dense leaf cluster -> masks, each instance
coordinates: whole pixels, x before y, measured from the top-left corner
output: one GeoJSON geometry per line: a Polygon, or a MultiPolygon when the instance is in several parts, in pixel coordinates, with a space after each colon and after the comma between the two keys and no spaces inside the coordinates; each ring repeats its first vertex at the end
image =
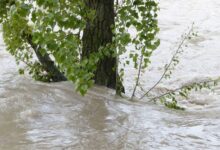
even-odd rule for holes
{"type": "MultiPolygon", "coordinates": [[[[113,55],[118,57],[127,51],[127,47],[132,44],[135,48],[135,50],[130,52],[130,58],[125,62],[128,64],[132,61],[137,69],[140,56],[143,58],[140,63],[144,62],[142,68],[146,68],[150,62],[149,58],[154,50],[157,48],[160,42],[156,37],[156,35],[159,31],[157,19],[158,4],[153,0],[124,0],[119,3],[115,2],[115,10],[116,14],[115,18],[116,22],[112,29],[114,32],[114,41],[105,47],[101,47],[99,51],[95,53],[93,53],[87,58],[82,59],[82,36],[87,20],[93,20],[96,15],[96,10],[86,7],[85,1],[79,0],[0,0],[0,22],[3,25],[4,39],[7,46],[7,50],[16,58],[17,62],[24,62],[27,66],[26,70],[36,79],[42,79],[42,75],[49,74],[51,73],[46,72],[38,61],[35,56],[36,51],[38,51],[43,55],[49,55],[54,61],[56,65],[65,75],[68,79],[75,83],[76,90],[84,94],[86,93],[87,89],[93,85],[93,78],[97,62],[106,55],[113,55]],[[130,31],[135,30],[135,35],[130,31]],[[114,53],[111,52],[113,49],[114,53]]],[[[49,79],[50,75],[42,80],[49,79]]],[[[123,70],[121,70],[121,75],[123,74],[123,70]]]]}

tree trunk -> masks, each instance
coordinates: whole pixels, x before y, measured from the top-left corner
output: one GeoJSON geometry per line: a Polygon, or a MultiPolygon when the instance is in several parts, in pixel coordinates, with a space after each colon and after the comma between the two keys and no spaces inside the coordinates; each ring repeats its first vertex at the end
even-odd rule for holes
{"type": "Polygon", "coordinates": [[[26,38],[28,43],[33,49],[39,61],[43,66],[46,71],[51,74],[51,78],[53,82],[55,82],[66,81],[67,79],[64,75],[64,74],[60,72],[56,65],[55,66],[54,61],[52,61],[50,57],[47,53],[43,55],[41,54],[39,50],[40,50],[40,47],[39,47],[35,44],[32,42],[32,36],[30,35],[25,35],[25,39],[26,38]]]}
{"type": "MultiPolygon", "coordinates": [[[[89,55],[94,52],[97,52],[101,46],[105,46],[110,43],[112,43],[113,36],[112,27],[115,23],[114,16],[115,18],[114,9],[114,0],[85,0],[86,5],[88,8],[96,11],[94,20],[88,19],[87,22],[86,28],[84,29],[83,36],[83,41],[82,58],[89,58],[89,55]]],[[[116,89],[117,92],[117,87],[116,83],[117,73],[116,68],[117,67],[116,62],[116,57],[110,56],[106,56],[102,59],[101,59],[97,65],[97,70],[96,70],[94,79],[96,84],[106,86],[110,88],[116,89]]]]}

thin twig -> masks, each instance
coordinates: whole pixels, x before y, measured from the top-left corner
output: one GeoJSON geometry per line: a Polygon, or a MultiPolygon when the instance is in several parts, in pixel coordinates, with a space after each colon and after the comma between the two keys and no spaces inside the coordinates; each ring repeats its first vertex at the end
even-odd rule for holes
{"type": "Polygon", "coordinates": [[[162,75],[158,81],[139,99],[141,100],[146,96],[160,83],[167,73],[167,70],[168,72],[171,65],[172,65],[173,61],[175,58],[177,54],[178,54],[185,42],[188,38],[193,30],[193,25],[195,24],[192,24],[192,26],[188,33],[184,37],[177,48],[177,49],[174,54],[169,63],[166,67],[163,74],[162,75]]]}
{"type": "Polygon", "coordinates": [[[134,98],[137,87],[139,83],[141,71],[143,59],[143,55],[142,53],[139,66],[138,75],[134,89],[131,97],[131,100],[134,98]]]}

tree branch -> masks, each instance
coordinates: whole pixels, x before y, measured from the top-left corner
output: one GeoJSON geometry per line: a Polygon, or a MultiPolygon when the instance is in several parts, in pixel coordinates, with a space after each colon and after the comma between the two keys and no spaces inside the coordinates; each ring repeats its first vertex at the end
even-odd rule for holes
{"type": "Polygon", "coordinates": [[[143,53],[141,56],[138,72],[138,75],[134,89],[131,97],[131,100],[134,98],[137,87],[139,83],[141,71],[143,59],[143,53]]]}
{"type": "Polygon", "coordinates": [[[52,74],[52,78],[51,76],[53,82],[66,81],[67,79],[64,75],[64,74],[60,72],[60,71],[54,63],[54,61],[52,61],[48,53],[47,53],[43,55],[40,53],[40,49],[41,47],[37,45],[32,42],[32,36],[30,35],[25,34],[23,35],[25,39],[26,39],[29,45],[31,46],[35,53],[39,61],[44,67],[46,71],[52,74]]]}
{"type": "Polygon", "coordinates": [[[150,93],[164,78],[169,70],[170,67],[177,55],[180,51],[185,42],[189,37],[190,35],[193,31],[193,25],[195,24],[193,24],[188,33],[184,37],[177,48],[174,54],[169,63],[165,68],[164,72],[160,78],[143,96],[141,96],[140,100],[142,99],[150,93]]]}
{"type": "Polygon", "coordinates": [[[196,85],[209,84],[213,82],[213,83],[218,82],[219,82],[220,78],[219,78],[215,80],[202,81],[200,82],[194,82],[188,85],[185,85],[181,87],[177,88],[173,90],[170,90],[170,91],[158,96],[151,98],[148,102],[156,101],[156,100],[168,95],[169,95],[182,90],[183,89],[190,87],[192,87],[196,85]]]}

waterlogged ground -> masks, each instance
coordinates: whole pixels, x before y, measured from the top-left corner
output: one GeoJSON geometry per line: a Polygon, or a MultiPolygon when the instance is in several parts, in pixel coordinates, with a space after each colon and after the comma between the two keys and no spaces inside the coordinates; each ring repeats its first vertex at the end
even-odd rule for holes
{"type": "MultiPolygon", "coordinates": [[[[216,93],[212,93],[208,91],[192,94],[189,100],[181,100],[182,105],[186,107],[186,111],[176,111],[167,109],[162,106],[155,105],[150,103],[133,103],[126,100],[114,97],[113,91],[100,87],[93,88],[86,97],[82,97],[73,92],[73,86],[69,83],[45,84],[33,81],[28,77],[18,76],[16,65],[13,58],[6,52],[2,39],[0,36],[0,128],[0,150],[33,150],[37,149],[41,150],[73,150],[135,150],[146,150],[150,149],[161,150],[168,150],[205,149],[218,150],[220,146],[220,88],[216,86],[216,93]]],[[[220,38],[220,0],[169,0],[161,1],[160,24],[161,30],[160,37],[162,42],[160,47],[154,54],[152,58],[152,64],[147,72],[144,73],[141,82],[144,88],[147,89],[159,79],[163,71],[163,67],[169,60],[180,38],[181,34],[185,32],[192,22],[195,22],[196,29],[199,33],[199,37],[192,40],[181,57],[181,62],[170,80],[166,80],[156,89],[155,93],[167,88],[174,88],[184,84],[208,78],[213,78],[220,75],[220,46],[219,42],[220,38]]],[[[133,85],[132,80],[136,73],[130,66],[126,68],[127,73],[125,83],[128,95],[131,93],[133,85]]],[[[142,90],[137,93],[142,94],[142,90]]]]}

